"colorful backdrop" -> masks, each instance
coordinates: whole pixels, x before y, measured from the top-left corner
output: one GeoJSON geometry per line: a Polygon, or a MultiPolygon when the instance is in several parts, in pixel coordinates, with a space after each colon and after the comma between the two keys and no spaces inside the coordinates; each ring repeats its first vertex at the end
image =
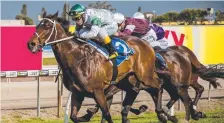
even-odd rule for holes
{"type": "Polygon", "coordinates": [[[207,26],[164,26],[165,31],[166,29],[166,34],[165,36],[168,41],[169,45],[180,45],[182,44],[186,46],[191,49],[195,53],[201,63],[206,64],[213,64],[224,63],[224,26],[220,25],[210,26],[205,25],[207,26]]]}
{"type": "Polygon", "coordinates": [[[42,68],[42,53],[34,54],[33,54],[28,50],[27,45],[28,40],[32,37],[35,31],[35,26],[14,26],[6,27],[8,26],[4,26],[2,27],[1,28],[1,71],[5,71],[32,70],[41,70],[42,68]]]}
{"type": "MultiPolygon", "coordinates": [[[[206,65],[213,64],[224,63],[224,26],[209,26],[163,26],[166,31],[165,38],[170,46],[173,45],[184,45],[191,49],[195,53],[199,60],[201,62],[206,65]]],[[[1,71],[25,70],[38,70],[42,69],[42,53],[37,54],[33,54],[28,51],[27,46],[27,42],[32,35],[35,30],[35,26],[19,26],[15,27],[11,26],[9,27],[5,26],[1,28],[1,71]]],[[[44,48],[45,52],[52,52],[49,47],[44,48]]]]}

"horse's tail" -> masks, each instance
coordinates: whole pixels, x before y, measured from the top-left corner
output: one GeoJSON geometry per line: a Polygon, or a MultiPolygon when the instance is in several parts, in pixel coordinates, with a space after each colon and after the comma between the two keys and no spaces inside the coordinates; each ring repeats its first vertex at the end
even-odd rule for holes
{"type": "Polygon", "coordinates": [[[208,68],[199,62],[199,61],[193,52],[188,48],[184,46],[178,47],[181,49],[185,52],[187,52],[189,56],[189,58],[191,62],[193,70],[192,72],[194,73],[198,73],[198,75],[199,75],[201,79],[205,80],[212,84],[213,87],[216,88],[218,87],[216,86],[221,86],[217,81],[216,83],[218,77],[219,78],[224,78],[224,71],[220,71],[219,69],[208,68]]]}

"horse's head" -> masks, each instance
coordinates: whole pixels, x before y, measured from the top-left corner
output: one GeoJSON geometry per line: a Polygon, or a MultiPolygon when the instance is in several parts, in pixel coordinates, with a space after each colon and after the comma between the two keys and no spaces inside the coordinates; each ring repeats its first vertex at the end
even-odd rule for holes
{"type": "Polygon", "coordinates": [[[43,16],[43,20],[36,26],[36,31],[29,41],[27,45],[29,50],[33,53],[37,53],[37,52],[41,51],[42,47],[44,47],[46,43],[50,42],[56,39],[58,32],[57,27],[61,26],[60,25],[56,20],[57,20],[58,12],[57,12],[53,15],[45,15],[48,13],[44,12],[43,16]]]}

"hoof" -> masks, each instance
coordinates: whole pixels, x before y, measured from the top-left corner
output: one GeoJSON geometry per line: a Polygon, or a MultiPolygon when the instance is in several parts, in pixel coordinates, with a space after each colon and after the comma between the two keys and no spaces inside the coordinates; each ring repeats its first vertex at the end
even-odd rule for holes
{"type": "Polygon", "coordinates": [[[93,115],[90,115],[89,113],[81,117],[78,117],[77,120],[79,122],[89,122],[93,115]]]}
{"type": "Polygon", "coordinates": [[[178,123],[178,120],[176,116],[171,116],[167,119],[173,123],[178,123]]]}
{"type": "Polygon", "coordinates": [[[202,118],[206,118],[206,114],[202,112],[198,112],[196,115],[198,116],[196,117],[202,118]]]}
{"type": "Polygon", "coordinates": [[[160,113],[159,115],[158,113],[158,119],[161,121],[159,122],[166,123],[167,123],[168,118],[164,113],[160,113]]]}
{"type": "Polygon", "coordinates": [[[145,112],[145,111],[149,108],[145,105],[143,105],[139,107],[140,114],[141,113],[145,112]]]}
{"type": "Polygon", "coordinates": [[[197,115],[197,114],[193,116],[191,116],[193,120],[199,120],[199,117],[197,115]]]}
{"type": "Polygon", "coordinates": [[[71,121],[75,122],[73,123],[78,123],[78,118],[74,117],[76,118],[70,117],[71,121]]]}

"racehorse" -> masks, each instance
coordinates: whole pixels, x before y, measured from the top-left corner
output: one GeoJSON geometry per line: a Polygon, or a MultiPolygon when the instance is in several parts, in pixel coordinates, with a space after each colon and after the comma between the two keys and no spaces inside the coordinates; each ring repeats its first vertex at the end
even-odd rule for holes
{"type": "MultiPolygon", "coordinates": [[[[198,97],[197,96],[194,103],[193,103],[188,93],[188,89],[190,85],[194,85],[192,86],[196,88],[197,91],[197,84],[194,84],[198,77],[200,76],[201,78],[206,80],[210,82],[215,88],[220,84],[216,82],[216,77],[224,79],[224,72],[216,69],[212,70],[208,69],[199,62],[193,52],[190,53],[186,47],[172,46],[174,47],[170,47],[165,50],[161,50],[156,53],[158,53],[162,55],[165,60],[167,64],[171,74],[170,75],[164,74],[160,74],[160,72],[158,77],[163,78],[164,82],[162,86],[169,94],[171,98],[171,99],[163,109],[162,111],[168,116],[168,111],[176,101],[180,98],[184,104],[186,113],[185,115],[185,119],[188,123],[191,115],[192,118],[197,120],[200,117],[204,117],[204,114],[200,112],[197,112],[195,107],[196,107],[198,99],[199,99],[201,95],[197,95],[198,97]]],[[[123,103],[127,105],[123,105],[124,107],[129,106],[130,108],[132,104],[133,104],[134,100],[132,100],[133,102],[127,102],[130,104],[124,103],[124,102],[128,100],[130,101],[129,96],[127,94],[123,103]]],[[[171,121],[176,122],[177,122],[177,120],[175,116],[173,117],[168,117],[171,121]]],[[[151,94],[153,93],[151,92],[147,91],[151,94]]]]}
{"type": "MultiPolygon", "coordinates": [[[[218,86],[222,87],[221,86],[217,81],[217,78],[219,78],[223,79],[224,77],[224,72],[217,69],[214,69],[208,68],[199,62],[199,61],[196,56],[190,49],[185,46],[171,46],[167,48],[167,50],[174,51],[178,52],[186,57],[187,57],[190,62],[191,66],[191,70],[192,74],[189,82],[187,86],[189,87],[190,85],[196,92],[196,94],[193,102],[189,99],[191,103],[189,103],[190,105],[191,116],[194,120],[198,120],[200,118],[204,118],[206,115],[202,112],[197,112],[196,110],[197,104],[204,90],[204,87],[198,83],[198,79],[199,77],[204,80],[209,82],[214,88],[217,88],[218,86]]],[[[171,99],[167,104],[167,108],[170,109],[177,99],[176,97],[172,99],[172,96],[171,99]]],[[[158,48],[154,48],[156,52],[163,54],[163,58],[164,57],[168,56],[166,55],[166,51],[161,51],[161,49],[157,47],[158,48]]],[[[174,81],[171,79],[169,80],[176,84],[176,87],[178,87],[178,84],[183,84],[180,82],[178,83],[178,81],[174,81]]],[[[167,90],[169,87],[164,86],[165,89],[167,90]]],[[[185,93],[185,98],[187,98],[187,94],[185,93]]],[[[170,62],[167,58],[165,59],[167,60],[165,61],[170,62]]],[[[175,62],[171,60],[173,64],[175,62]]],[[[180,97],[183,101],[184,99],[180,97]]],[[[172,65],[169,66],[169,67],[170,68],[172,65]]],[[[186,109],[186,105],[185,103],[185,107],[186,109]]],[[[187,90],[184,91],[186,92],[187,90]]],[[[169,90],[168,93],[170,92],[169,90]]],[[[174,76],[173,78],[175,78],[174,76]]]]}
{"type": "Polygon", "coordinates": [[[205,117],[204,113],[196,111],[196,108],[198,101],[200,98],[204,89],[198,82],[199,77],[205,80],[210,82],[213,86],[215,89],[216,87],[221,85],[220,84],[216,82],[218,77],[219,78],[223,78],[223,72],[215,69],[211,71],[208,67],[207,69],[203,64],[201,64],[195,55],[191,50],[184,46],[173,46],[169,47],[165,50],[160,50],[155,48],[155,51],[163,56],[165,60],[168,64],[169,69],[172,74],[169,76],[167,76],[163,79],[166,79],[164,83],[164,89],[168,92],[171,97],[171,99],[167,104],[166,106],[169,110],[175,102],[180,98],[184,104],[186,113],[185,118],[185,120],[189,121],[191,115],[192,118],[196,120],[205,117]],[[188,90],[189,86],[193,87],[196,92],[196,95],[194,100],[192,103],[191,99],[188,94],[188,90]],[[169,82],[173,84],[174,88],[170,86],[169,82]],[[179,92],[177,96],[171,96],[173,95],[177,93],[175,92],[179,92]],[[222,76],[219,75],[222,74],[222,76]]]}
{"type": "MultiPolygon", "coordinates": [[[[196,108],[198,101],[199,100],[204,89],[198,82],[198,77],[200,77],[205,80],[209,81],[214,87],[215,89],[219,84],[215,81],[217,80],[215,77],[216,74],[213,74],[213,76],[207,77],[205,76],[215,72],[208,72],[209,69],[208,69],[203,65],[199,62],[197,58],[191,50],[184,46],[172,46],[167,49],[171,50],[176,51],[182,54],[187,54],[187,58],[188,56],[190,63],[191,61],[191,72],[192,72],[190,84],[188,80],[180,79],[177,81],[173,81],[174,83],[178,83],[178,81],[183,81],[188,81],[187,85],[188,84],[195,89],[196,93],[195,99],[194,100],[191,105],[193,109],[191,111],[192,118],[196,120],[200,118],[205,116],[202,112],[198,112],[197,113],[196,108]]],[[[105,91],[107,98],[108,100],[109,98],[109,103],[111,104],[114,93],[115,94],[120,91],[120,89],[114,86],[112,86],[105,91]]],[[[97,112],[99,108],[97,104],[96,108],[83,117],[79,118],[79,121],[89,121],[93,114],[97,112]]],[[[171,94],[171,100],[167,105],[167,109],[171,108],[178,96],[172,92],[171,94]]],[[[133,109],[129,109],[133,112],[137,114],[138,114],[142,112],[138,110],[133,109]]],[[[170,91],[167,92],[169,92],[173,91],[167,86],[165,86],[165,89],[170,91]]],[[[64,24],[61,25],[66,25],[65,22],[67,21],[60,21],[64,24]]],[[[155,48],[156,52],[157,51],[162,49],[155,48]]],[[[176,57],[180,57],[180,54],[176,54],[176,57]]],[[[174,69],[172,74],[175,74],[175,70],[174,69]]],[[[172,77],[175,78],[177,79],[179,77],[172,77]]],[[[144,111],[144,109],[140,108],[141,109],[144,111]]],[[[180,65],[179,68],[180,69],[181,69],[180,65]]],[[[183,71],[184,72],[185,72],[184,68],[183,71]]],[[[175,64],[175,61],[171,61],[174,62],[175,64]]],[[[178,61],[181,62],[181,60],[178,61]]]]}
{"type": "MultiPolygon", "coordinates": [[[[78,122],[77,118],[77,114],[80,108],[85,97],[90,97],[94,98],[97,104],[98,104],[102,111],[103,116],[109,123],[113,123],[106,100],[104,93],[104,91],[108,86],[111,80],[113,71],[113,65],[109,62],[107,58],[100,53],[94,48],[83,40],[78,38],[69,39],[61,25],[56,21],[58,14],[58,12],[53,15],[46,15],[46,11],[43,15],[43,20],[36,26],[36,31],[27,44],[29,50],[33,53],[40,52],[42,47],[48,44],[52,46],[53,51],[57,61],[61,68],[63,73],[63,82],[65,86],[68,90],[72,92],[71,107],[71,113],[70,117],[73,122],[78,122]]],[[[155,69],[154,65],[155,63],[155,53],[152,47],[148,45],[142,40],[138,38],[129,36],[131,37],[124,37],[121,39],[125,40],[128,45],[135,50],[135,54],[131,56],[118,67],[118,75],[116,81],[117,83],[121,82],[122,83],[127,81],[132,84],[132,86],[127,86],[126,90],[127,92],[128,102],[133,102],[138,94],[132,89],[133,85],[139,85],[138,86],[139,90],[144,90],[153,89],[154,97],[154,101],[156,105],[157,116],[162,122],[166,122],[166,116],[161,110],[162,86],[163,82],[159,79],[157,75],[154,71],[155,69]]],[[[128,107],[126,107],[127,101],[124,101],[124,111],[126,111],[128,107]]],[[[125,117],[122,121],[124,123],[128,122],[125,117]]]]}
{"type": "MultiPolygon", "coordinates": [[[[181,53],[176,55],[180,57],[180,54],[186,54],[187,58],[188,57],[191,64],[191,73],[192,71],[191,79],[192,80],[188,81],[187,86],[191,86],[196,92],[196,94],[193,102],[190,104],[191,108],[191,117],[195,120],[199,120],[197,119],[205,117],[205,114],[202,112],[197,112],[196,110],[197,104],[204,90],[204,87],[198,83],[198,79],[199,77],[209,82],[213,85],[214,88],[218,88],[216,87],[221,85],[215,81],[217,81],[217,78],[224,78],[223,76],[224,76],[223,72],[219,72],[219,70],[217,70],[213,69],[212,72],[210,68],[206,68],[203,64],[201,64],[195,55],[191,50],[184,46],[172,46],[167,49],[167,50],[171,50],[175,52],[177,52],[181,53]],[[218,74],[222,74],[222,76],[220,75],[218,74]]],[[[175,103],[178,98],[179,100],[179,95],[174,94],[177,93],[171,90],[177,90],[174,88],[167,85],[169,84],[165,84],[164,88],[168,91],[172,99],[167,103],[166,107],[169,109],[166,109],[166,111],[171,108],[174,103],[175,103]]],[[[115,86],[111,86],[106,92],[106,95],[109,103],[111,104],[113,97],[114,93],[115,94],[122,90],[120,89],[115,86]]],[[[96,108],[89,109],[87,114],[82,117],[79,118],[80,121],[89,121],[90,119],[98,110],[99,109],[97,105],[96,104],[96,108]]],[[[142,109],[144,112],[144,107],[140,106],[140,110],[132,109],[130,110],[135,113],[137,112],[138,114],[140,113],[142,109]]],[[[165,52],[163,51],[159,51],[162,49],[158,47],[155,47],[155,51],[156,51],[165,52]]],[[[173,75],[175,74],[179,75],[173,70],[171,70],[173,75]]],[[[176,121],[178,120],[174,117],[172,117],[173,119],[171,120],[176,121]]],[[[178,84],[179,82],[175,80],[173,82],[178,84]]],[[[173,58],[172,62],[175,63],[175,60],[173,58]]],[[[185,68],[183,68],[183,72],[185,72],[185,68]]],[[[179,67],[177,67],[177,69],[182,69],[179,67]]],[[[186,60],[185,58],[181,59],[187,61],[186,60]]],[[[163,56],[167,55],[163,53],[163,56]]],[[[168,77],[168,80],[170,83],[171,79],[170,81],[168,77]]],[[[178,60],[176,61],[177,63],[178,61],[178,60]]],[[[175,78],[177,77],[172,77],[175,78]]]]}

